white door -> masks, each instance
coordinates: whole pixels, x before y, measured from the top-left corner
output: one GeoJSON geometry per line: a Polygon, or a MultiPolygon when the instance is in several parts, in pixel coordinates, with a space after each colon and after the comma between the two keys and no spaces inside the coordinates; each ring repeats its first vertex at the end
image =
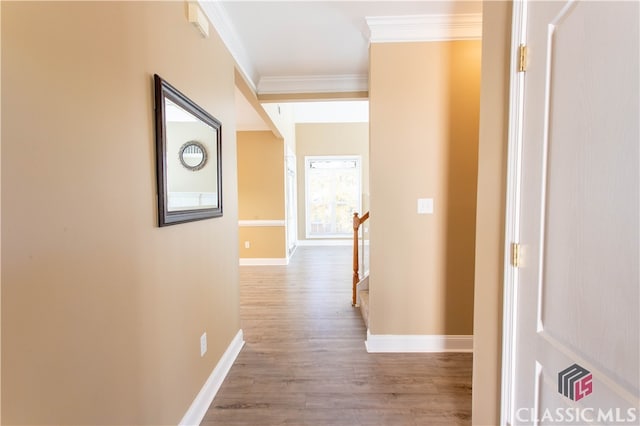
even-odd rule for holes
{"type": "Polygon", "coordinates": [[[506,341],[512,348],[506,387],[511,390],[502,402],[510,407],[503,414],[503,424],[640,424],[640,362],[639,195],[640,191],[639,160],[639,3],[602,1],[554,2],[531,1],[523,7],[522,21],[527,47],[527,66],[524,76],[519,209],[515,222],[522,253],[521,264],[514,276],[513,302],[512,330],[506,341]]]}

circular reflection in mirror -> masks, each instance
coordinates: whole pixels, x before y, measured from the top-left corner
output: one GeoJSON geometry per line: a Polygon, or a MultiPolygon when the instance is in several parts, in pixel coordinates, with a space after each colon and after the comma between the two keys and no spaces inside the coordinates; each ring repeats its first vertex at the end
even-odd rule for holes
{"type": "Polygon", "coordinates": [[[184,144],[183,144],[179,151],[179,157],[180,161],[184,167],[192,171],[196,171],[202,169],[205,165],[207,161],[207,154],[205,146],[199,142],[195,141],[190,141],[184,144]]]}

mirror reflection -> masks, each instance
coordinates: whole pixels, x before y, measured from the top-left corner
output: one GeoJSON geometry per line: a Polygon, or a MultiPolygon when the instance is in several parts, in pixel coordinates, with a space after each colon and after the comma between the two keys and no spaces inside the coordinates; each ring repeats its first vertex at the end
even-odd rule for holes
{"type": "Polygon", "coordinates": [[[200,143],[196,141],[191,141],[184,144],[180,149],[179,158],[183,166],[189,170],[194,171],[200,170],[206,164],[207,158],[207,152],[205,147],[200,143]]]}
{"type": "Polygon", "coordinates": [[[168,212],[175,211],[214,208],[218,207],[218,181],[216,150],[217,133],[216,129],[196,117],[169,99],[165,97],[166,139],[167,156],[166,161],[167,183],[167,208],[168,212]]]}

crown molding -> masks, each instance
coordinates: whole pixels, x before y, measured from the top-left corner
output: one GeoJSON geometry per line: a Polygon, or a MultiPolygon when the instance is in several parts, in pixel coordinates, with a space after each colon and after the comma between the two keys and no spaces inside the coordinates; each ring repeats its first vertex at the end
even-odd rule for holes
{"type": "Polygon", "coordinates": [[[403,16],[371,17],[365,17],[369,30],[369,39],[370,43],[408,42],[425,41],[470,40],[480,39],[482,34],[482,14],[449,14],[445,15],[425,15],[403,16]]]}
{"type": "Polygon", "coordinates": [[[368,90],[368,78],[366,74],[350,74],[348,75],[326,75],[304,76],[270,76],[260,78],[257,89],[259,95],[278,94],[309,93],[329,93],[352,92],[360,92],[368,90]]]}
{"type": "Polygon", "coordinates": [[[240,40],[240,39],[231,20],[226,12],[221,1],[201,0],[197,0],[207,17],[236,62],[238,68],[254,92],[256,91],[256,82],[258,75],[252,61],[240,40]]]}
{"type": "MultiPolygon", "coordinates": [[[[260,78],[252,60],[241,42],[236,30],[221,1],[197,0],[207,17],[234,59],[238,69],[254,93],[261,95],[271,95],[286,94],[368,92],[368,75],[327,75],[305,76],[266,76],[260,78]]],[[[430,15],[367,17],[365,19],[369,29],[369,43],[459,40],[480,39],[482,31],[482,14],[449,14],[447,15],[430,15]]]]}

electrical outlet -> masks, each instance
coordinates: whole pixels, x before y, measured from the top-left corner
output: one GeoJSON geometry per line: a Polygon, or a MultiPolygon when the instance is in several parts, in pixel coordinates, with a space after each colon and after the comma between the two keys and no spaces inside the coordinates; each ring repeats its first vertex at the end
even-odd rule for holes
{"type": "Polygon", "coordinates": [[[244,244],[245,249],[250,249],[251,245],[250,241],[245,241],[244,244]]]}
{"type": "Polygon", "coordinates": [[[205,331],[200,338],[200,352],[202,358],[207,351],[207,336],[205,331]]]}

